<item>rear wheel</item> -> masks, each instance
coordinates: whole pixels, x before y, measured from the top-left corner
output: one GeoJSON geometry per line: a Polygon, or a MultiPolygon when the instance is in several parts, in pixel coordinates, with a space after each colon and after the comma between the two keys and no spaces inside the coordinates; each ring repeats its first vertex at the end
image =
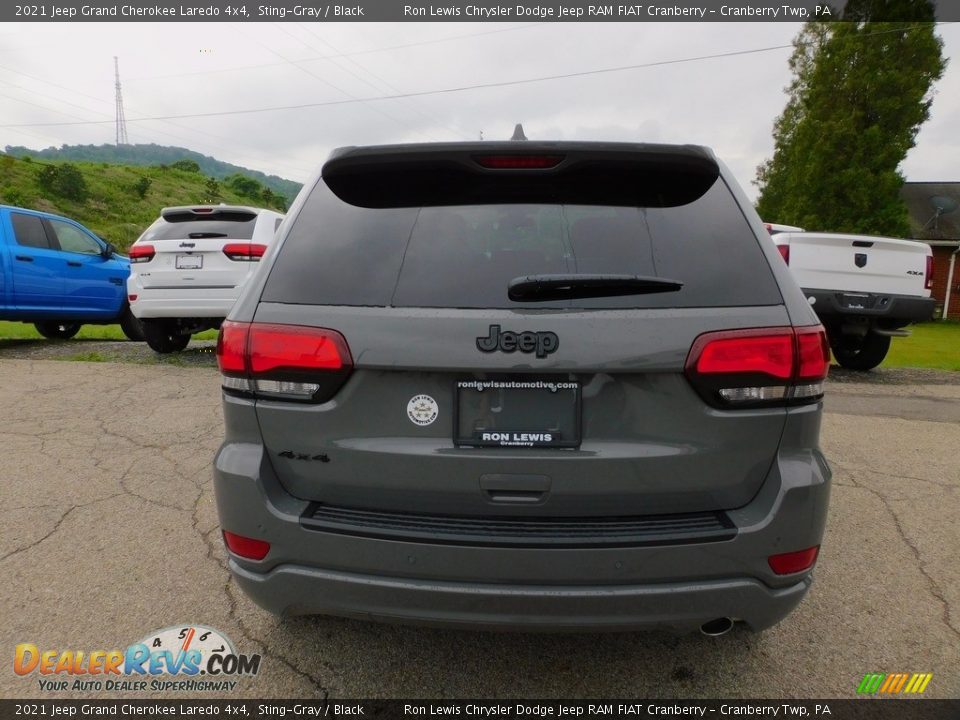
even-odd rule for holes
{"type": "Polygon", "coordinates": [[[831,348],[835,358],[842,367],[853,370],[866,371],[877,367],[884,359],[888,352],[891,340],[889,336],[869,332],[862,338],[855,338],[848,336],[841,336],[831,341],[831,348]]]}
{"type": "Polygon", "coordinates": [[[133,315],[128,305],[124,310],[119,319],[119,324],[124,335],[131,341],[144,341],[144,336],[140,321],[133,315]]]}
{"type": "Polygon", "coordinates": [[[79,331],[81,327],[81,323],[61,323],[48,321],[35,323],[34,326],[41,335],[49,339],[60,339],[65,340],[74,337],[79,331]]]}
{"type": "Polygon", "coordinates": [[[145,320],[140,321],[144,338],[150,348],[159,353],[169,353],[181,351],[186,348],[190,340],[190,335],[181,333],[175,320],[145,320]]]}

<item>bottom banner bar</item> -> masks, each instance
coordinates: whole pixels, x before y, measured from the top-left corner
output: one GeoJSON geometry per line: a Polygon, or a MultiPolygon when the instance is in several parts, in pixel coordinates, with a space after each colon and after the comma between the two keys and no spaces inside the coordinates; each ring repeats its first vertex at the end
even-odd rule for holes
{"type": "Polygon", "coordinates": [[[450,717],[489,719],[494,718],[523,718],[527,719],[591,717],[668,718],[812,718],[880,720],[956,720],[960,717],[960,700],[845,699],[841,700],[598,700],[588,701],[524,700],[375,700],[326,698],[315,700],[119,700],[0,700],[0,718],[60,718],[77,717],[158,718],[200,717],[245,718],[427,718],[450,717]]]}

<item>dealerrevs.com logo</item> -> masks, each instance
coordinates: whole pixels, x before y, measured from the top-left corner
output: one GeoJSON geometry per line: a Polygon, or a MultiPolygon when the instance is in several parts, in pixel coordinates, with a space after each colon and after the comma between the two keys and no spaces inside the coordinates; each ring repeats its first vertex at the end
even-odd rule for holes
{"type": "Polygon", "coordinates": [[[201,625],[185,625],[166,628],[150,633],[140,641],[130,645],[124,650],[72,650],[42,649],[34,643],[20,643],[15,648],[14,671],[18,676],[37,676],[40,690],[44,692],[73,691],[123,692],[128,691],[233,691],[239,682],[236,678],[256,675],[260,670],[261,654],[238,654],[230,640],[220,631],[201,625]]]}

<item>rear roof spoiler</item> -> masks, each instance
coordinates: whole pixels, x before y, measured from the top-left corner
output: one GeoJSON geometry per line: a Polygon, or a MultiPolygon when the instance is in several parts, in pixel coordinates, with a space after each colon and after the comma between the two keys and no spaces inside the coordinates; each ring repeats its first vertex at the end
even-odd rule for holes
{"type": "Polygon", "coordinates": [[[196,219],[228,215],[237,218],[246,214],[249,218],[256,217],[261,209],[244,206],[221,205],[202,205],[166,207],[161,210],[161,217],[169,221],[173,218],[177,220],[182,220],[186,217],[195,216],[196,219]]]}
{"type": "Polygon", "coordinates": [[[338,148],[333,152],[320,173],[334,194],[350,204],[372,208],[501,203],[557,203],[668,207],[692,203],[712,186],[721,172],[711,149],[693,145],[574,142],[498,142],[440,143],[338,148]]]}

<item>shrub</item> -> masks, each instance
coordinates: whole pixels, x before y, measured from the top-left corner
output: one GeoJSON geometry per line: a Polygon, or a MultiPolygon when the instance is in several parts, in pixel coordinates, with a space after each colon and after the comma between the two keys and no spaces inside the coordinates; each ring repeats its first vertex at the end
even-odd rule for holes
{"type": "Polygon", "coordinates": [[[133,187],[133,190],[139,198],[144,199],[152,184],[152,179],[145,177],[141,177],[133,187]]]}
{"type": "Polygon", "coordinates": [[[64,198],[83,203],[87,199],[89,192],[84,177],[77,167],[68,163],[60,165],[47,165],[41,171],[38,177],[39,186],[46,191],[64,198]]]}
{"type": "Polygon", "coordinates": [[[19,188],[7,187],[2,190],[2,197],[5,202],[11,205],[16,206],[23,207],[28,205],[28,198],[19,188]]]}

